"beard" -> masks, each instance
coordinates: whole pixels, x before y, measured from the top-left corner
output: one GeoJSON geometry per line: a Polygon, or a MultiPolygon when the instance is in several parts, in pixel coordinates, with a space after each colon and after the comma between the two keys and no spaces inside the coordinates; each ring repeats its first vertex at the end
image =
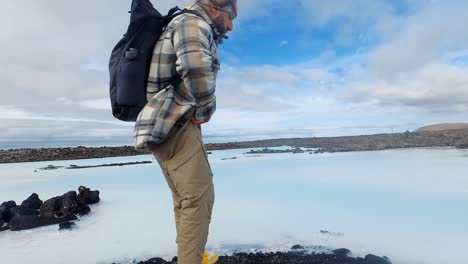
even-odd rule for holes
{"type": "Polygon", "coordinates": [[[213,21],[216,29],[220,35],[225,35],[227,32],[227,28],[224,24],[224,20],[219,17],[213,21]]]}
{"type": "Polygon", "coordinates": [[[215,29],[217,30],[218,36],[217,41],[218,45],[222,44],[224,40],[228,38],[226,35],[227,31],[227,27],[224,25],[223,20],[218,18],[219,19],[217,19],[213,21],[215,29]]]}

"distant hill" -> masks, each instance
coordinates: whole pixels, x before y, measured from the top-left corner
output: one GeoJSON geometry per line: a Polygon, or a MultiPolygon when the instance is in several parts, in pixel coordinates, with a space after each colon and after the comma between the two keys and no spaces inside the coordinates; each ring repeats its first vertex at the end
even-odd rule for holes
{"type": "Polygon", "coordinates": [[[415,130],[414,132],[421,132],[440,131],[457,130],[464,129],[468,129],[468,123],[442,123],[438,124],[435,124],[427,126],[422,127],[415,130]]]}

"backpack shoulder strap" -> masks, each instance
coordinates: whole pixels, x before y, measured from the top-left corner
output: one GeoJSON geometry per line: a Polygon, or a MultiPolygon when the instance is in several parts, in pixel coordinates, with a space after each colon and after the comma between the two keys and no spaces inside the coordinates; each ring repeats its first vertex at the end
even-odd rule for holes
{"type": "Polygon", "coordinates": [[[213,33],[213,37],[216,41],[221,36],[217,32],[214,25],[213,24],[208,22],[203,15],[201,15],[198,11],[187,9],[188,8],[181,9],[177,6],[170,9],[167,15],[163,18],[165,23],[169,23],[172,19],[179,15],[189,13],[189,14],[193,14],[199,17],[209,24],[211,28],[213,33]]]}

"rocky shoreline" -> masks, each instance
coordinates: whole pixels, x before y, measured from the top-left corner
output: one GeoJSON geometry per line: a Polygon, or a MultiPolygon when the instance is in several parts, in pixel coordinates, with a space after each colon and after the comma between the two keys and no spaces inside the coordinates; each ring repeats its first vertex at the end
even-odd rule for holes
{"type": "MultiPolygon", "coordinates": [[[[261,140],[240,142],[206,144],[207,150],[218,150],[248,148],[266,148],[286,145],[296,149],[300,147],[314,149],[320,149],[320,152],[370,151],[379,150],[405,148],[432,147],[450,147],[467,148],[468,144],[468,129],[455,130],[430,132],[410,132],[387,134],[335,137],[292,138],[261,140]]],[[[124,146],[120,147],[92,147],[58,148],[18,149],[0,150],[0,163],[12,163],[41,161],[70,160],[113,157],[142,155],[151,154],[149,151],[141,150],[137,150],[132,146],[124,146]]]]}
{"type": "MultiPolygon", "coordinates": [[[[215,264],[392,264],[389,258],[385,256],[380,257],[375,255],[369,254],[364,257],[351,257],[351,251],[345,248],[336,249],[328,253],[309,253],[300,245],[294,245],[289,252],[260,252],[250,253],[240,252],[230,255],[219,256],[218,260],[215,264]]],[[[174,257],[171,261],[167,261],[161,258],[153,258],[146,261],[141,261],[136,264],[177,264],[177,257],[174,257]]],[[[111,263],[114,264],[120,264],[118,263],[111,263]]]]}

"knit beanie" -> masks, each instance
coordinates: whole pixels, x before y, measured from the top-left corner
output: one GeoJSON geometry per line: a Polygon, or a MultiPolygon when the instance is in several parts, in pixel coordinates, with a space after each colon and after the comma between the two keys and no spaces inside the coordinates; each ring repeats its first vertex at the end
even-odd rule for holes
{"type": "Polygon", "coordinates": [[[237,17],[237,0],[196,0],[195,3],[212,7],[229,13],[233,18],[237,17]]]}

